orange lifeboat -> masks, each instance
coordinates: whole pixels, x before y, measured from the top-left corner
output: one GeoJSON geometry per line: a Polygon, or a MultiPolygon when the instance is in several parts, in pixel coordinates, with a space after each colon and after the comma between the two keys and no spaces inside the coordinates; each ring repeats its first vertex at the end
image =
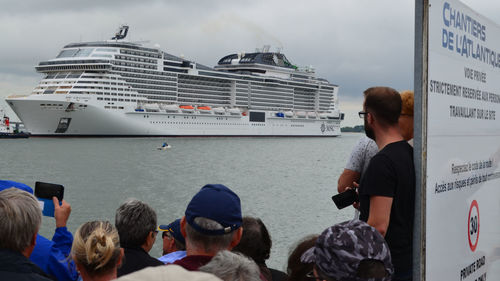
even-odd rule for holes
{"type": "Polygon", "coordinates": [[[183,105],[179,106],[181,109],[194,109],[194,107],[190,105],[183,105]]]}
{"type": "Polygon", "coordinates": [[[212,112],[212,111],[210,106],[198,106],[198,109],[201,114],[211,114],[212,112]]]}

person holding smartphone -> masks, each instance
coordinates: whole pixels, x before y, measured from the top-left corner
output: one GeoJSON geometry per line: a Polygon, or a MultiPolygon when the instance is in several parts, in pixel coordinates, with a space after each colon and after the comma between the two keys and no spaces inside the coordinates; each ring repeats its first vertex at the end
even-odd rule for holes
{"type": "MultiPolygon", "coordinates": [[[[54,205],[54,218],[56,223],[56,227],[54,235],[51,241],[39,234],[37,234],[35,247],[29,259],[45,272],[58,280],[67,281],[72,281],[78,279],[78,273],[73,261],[69,261],[68,257],[70,253],[73,240],[73,235],[67,230],[66,225],[71,212],[71,205],[64,200],[60,203],[56,197],[52,198],[54,205]]],[[[4,180],[0,180],[0,191],[12,187],[20,189],[29,193],[33,194],[33,189],[25,184],[13,181],[4,180]]]]}
{"type": "Polygon", "coordinates": [[[370,161],[369,165],[359,184],[360,220],[364,221],[379,231],[385,238],[389,247],[394,267],[394,275],[392,280],[408,281],[412,279],[412,250],[415,191],[415,169],[413,161],[413,149],[403,137],[398,122],[401,113],[402,101],[400,94],[393,89],[386,87],[375,87],[367,89],[364,93],[365,99],[363,105],[363,111],[359,113],[364,119],[365,134],[375,141],[380,150],[370,161]]]}

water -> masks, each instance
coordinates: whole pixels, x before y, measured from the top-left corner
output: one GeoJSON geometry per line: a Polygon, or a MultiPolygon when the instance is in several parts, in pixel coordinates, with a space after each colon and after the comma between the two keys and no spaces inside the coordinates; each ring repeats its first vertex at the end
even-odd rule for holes
{"type": "MultiPolygon", "coordinates": [[[[193,195],[206,183],[222,183],[234,190],[241,198],[243,214],[261,218],[271,233],[273,245],[269,266],[284,270],[290,248],[301,238],[309,234],[319,233],[328,226],[352,218],[354,209],[337,210],[330,198],[336,192],[337,180],[354,145],[361,134],[346,134],[337,138],[171,138],[167,141],[173,147],[166,152],[155,149],[166,139],[157,138],[37,138],[10,140],[1,140],[1,157],[0,178],[14,180],[33,186],[36,180],[65,185],[65,199],[72,205],[72,213],[68,225],[69,231],[74,232],[79,225],[90,220],[104,219],[114,222],[115,209],[126,199],[132,197],[145,201],[155,209],[158,215],[158,223],[166,224],[183,215],[187,204],[193,195]]],[[[44,217],[41,234],[50,238],[53,234],[55,223],[53,219],[44,217]]],[[[161,256],[161,238],[157,240],[150,254],[157,257],[161,256]]]]}

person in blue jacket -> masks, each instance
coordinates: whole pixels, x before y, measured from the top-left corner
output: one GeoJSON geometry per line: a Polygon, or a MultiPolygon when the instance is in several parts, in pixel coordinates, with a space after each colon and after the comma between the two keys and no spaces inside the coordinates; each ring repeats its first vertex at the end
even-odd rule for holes
{"type": "MultiPolygon", "coordinates": [[[[52,241],[39,234],[37,235],[35,247],[29,259],[49,275],[60,281],[72,281],[77,280],[78,274],[74,262],[68,258],[70,254],[73,238],[72,234],[67,230],[66,225],[71,212],[71,206],[64,199],[60,205],[58,200],[55,196],[53,199],[55,208],[54,212],[54,216],[56,223],[56,229],[52,241]]],[[[0,191],[9,188],[14,187],[28,192],[33,194],[32,188],[25,184],[6,180],[0,180],[0,191]]]]}

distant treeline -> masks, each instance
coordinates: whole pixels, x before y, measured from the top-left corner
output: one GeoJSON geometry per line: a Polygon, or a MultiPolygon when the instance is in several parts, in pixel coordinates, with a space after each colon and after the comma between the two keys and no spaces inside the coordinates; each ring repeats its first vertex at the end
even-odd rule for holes
{"type": "Polygon", "coordinates": [[[343,127],[341,128],[341,132],[364,132],[364,126],[362,125],[357,125],[353,127],[343,127]]]}

